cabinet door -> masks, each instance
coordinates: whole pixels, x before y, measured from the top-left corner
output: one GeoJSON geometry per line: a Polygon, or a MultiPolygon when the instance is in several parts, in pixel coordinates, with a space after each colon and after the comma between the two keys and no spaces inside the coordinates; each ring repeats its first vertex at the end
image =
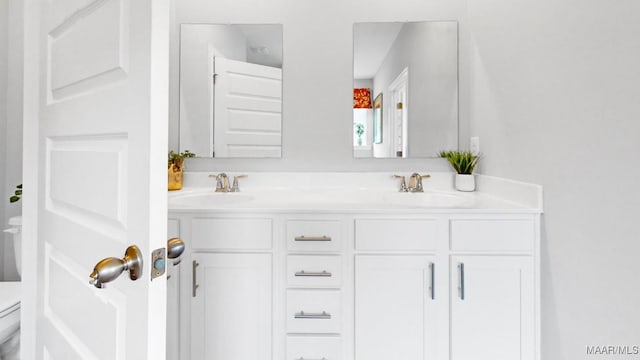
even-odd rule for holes
{"type": "Polygon", "coordinates": [[[435,321],[436,303],[432,291],[433,280],[432,271],[433,257],[421,255],[400,256],[380,256],[360,255],[355,257],[355,360],[387,360],[391,359],[414,360],[435,359],[435,321]]]}
{"type": "Polygon", "coordinates": [[[192,258],[196,262],[194,284],[195,291],[192,295],[191,310],[191,358],[213,360],[263,360],[272,359],[272,260],[270,254],[208,254],[194,253],[192,258]]]}
{"type": "Polygon", "coordinates": [[[451,360],[533,360],[535,355],[534,349],[535,337],[535,323],[533,258],[525,256],[453,256],[451,263],[451,307],[451,360]]]}

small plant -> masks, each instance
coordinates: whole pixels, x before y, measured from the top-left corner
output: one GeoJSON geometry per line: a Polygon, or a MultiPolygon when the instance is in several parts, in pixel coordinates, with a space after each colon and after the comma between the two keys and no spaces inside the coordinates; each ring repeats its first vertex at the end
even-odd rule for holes
{"type": "Polygon", "coordinates": [[[440,151],[439,156],[447,159],[454,169],[458,174],[472,174],[479,160],[479,156],[472,153],[468,151],[457,151],[440,151]]]}
{"type": "Polygon", "coordinates": [[[364,128],[364,124],[359,123],[355,125],[356,130],[355,131],[358,136],[358,145],[361,146],[362,146],[363,141],[362,139],[362,135],[363,135],[365,130],[364,128]]]}
{"type": "Polygon", "coordinates": [[[20,200],[23,192],[22,188],[22,184],[16,186],[16,190],[14,191],[14,195],[11,196],[9,200],[11,202],[9,203],[14,203],[20,200]]]}
{"type": "Polygon", "coordinates": [[[195,154],[190,152],[189,150],[185,150],[185,151],[181,153],[177,153],[171,150],[168,154],[168,168],[169,168],[176,172],[183,170],[184,162],[185,158],[192,158],[196,156],[195,154]]]}

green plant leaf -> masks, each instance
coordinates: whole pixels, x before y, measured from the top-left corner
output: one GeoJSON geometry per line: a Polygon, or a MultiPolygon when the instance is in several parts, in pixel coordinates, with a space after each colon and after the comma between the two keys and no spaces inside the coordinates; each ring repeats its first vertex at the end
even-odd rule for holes
{"type": "Polygon", "coordinates": [[[10,199],[10,203],[14,203],[20,200],[20,197],[18,196],[11,196],[10,199]]]}

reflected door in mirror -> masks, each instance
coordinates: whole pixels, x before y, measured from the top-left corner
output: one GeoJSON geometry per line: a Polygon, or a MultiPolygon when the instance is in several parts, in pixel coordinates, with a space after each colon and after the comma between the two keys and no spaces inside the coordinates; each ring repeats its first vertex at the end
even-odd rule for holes
{"type": "Polygon", "coordinates": [[[281,157],[282,99],[282,25],[250,25],[182,24],[180,40],[180,151],[188,150],[200,157],[213,157],[252,158],[281,157]]]}

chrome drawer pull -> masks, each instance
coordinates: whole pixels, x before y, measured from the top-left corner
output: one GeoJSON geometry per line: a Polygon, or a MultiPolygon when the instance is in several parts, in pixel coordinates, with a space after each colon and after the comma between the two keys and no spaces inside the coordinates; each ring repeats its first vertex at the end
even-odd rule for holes
{"type": "Polygon", "coordinates": [[[327,358],[323,357],[319,359],[315,359],[309,358],[300,357],[295,359],[296,360],[328,360],[327,358]]]}
{"type": "Polygon", "coordinates": [[[305,272],[303,269],[302,271],[296,272],[295,275],[297,277],[331,277],[332,273],[325,270],[321,272],[305,272]]]}
{"type": "Polygon", "coordinates": [[[332,240],[330,236],[307,236],[301,235],[303,236],[297,236],[295,237],[295,241],[330,241],[332,240]]]}
{"type": "Polygon", "coordinates": [[[459,296],[461,300],[465,300],[465,282],[464,267],[464,263],[460,263],[458,264],[459,276],[459,286],[458,288],[459,292],[459,296]]]}
{"type": "Polygon", "coordinates": [[[192,265],[192,297],[194,297],[194,299],[197,295],[196,291],[199,286],[197,283],[197,278],[196,280],[197,272],[197,268],[199,265],[199,263],[195,260],[193,260],[192,265]]]}
{"type": "Polygon", "coordinates": [[[296,319],[331,319],[332,315],[324,311],[321,313],[305,313],[304,311],[300,311],[300,312],[295,314],[294,317],[296,319]]]}

